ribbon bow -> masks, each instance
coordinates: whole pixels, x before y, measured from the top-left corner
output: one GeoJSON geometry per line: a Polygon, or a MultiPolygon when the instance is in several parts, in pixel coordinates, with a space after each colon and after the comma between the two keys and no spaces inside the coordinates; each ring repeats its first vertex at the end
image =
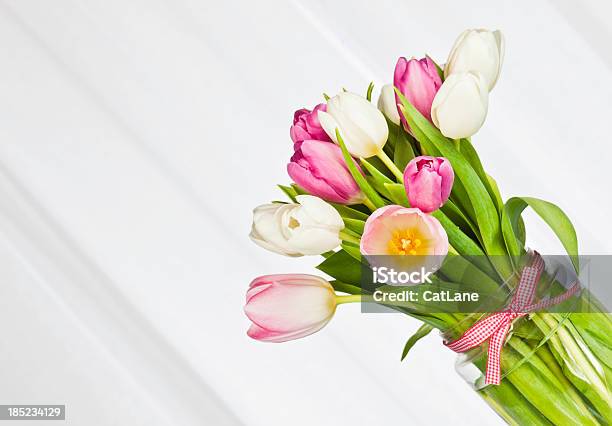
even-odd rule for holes
{"type": "Polygon", "coordinates": [[[546,299],[534,304],[535,290],[541,274],[544,269],[544,262],[541,256],[535,251],[532,265],[524,267],[519,284],[508,308],[502,312],[494,313],[478,321],[463,334],[460,338],[453,342],[443,343],[452,350],[459,353],[467,351],[489,340],[488,355],[486,370],[485,383],[499,385],[501,380],[500,365],[502,348],[514,320],[530,313],[559,303],[571,297],[581,288],[577,280],[567,291],[555,297],[546,299]]]}

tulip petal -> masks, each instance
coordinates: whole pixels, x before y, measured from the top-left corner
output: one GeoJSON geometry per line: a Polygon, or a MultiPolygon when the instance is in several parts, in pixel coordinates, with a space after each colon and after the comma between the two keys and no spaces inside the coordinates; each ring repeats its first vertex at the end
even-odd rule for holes
{"type": "Polygon", "coordinates": [[[305,161],[297,161],[300,165],[304,164],[307,172],[296,170],[293,166],[289,173],[296,183],[312,194],[320,196],[326,200],[346,204],[353,204],[361,202],[364,198],[361,190],[350,173],[343,158],[341,150],[337,145],[326,142],[307,140],[301,144],[299,151],[305,161]]]}
{"type": "Polygon", "coordinates": [[[408,182],[408,196],[410,205],[420,208],[423,212],[428,213],[436,210],[441,207],[443,201],[441,193],[442,179],[436,171],[423,170],[408,182]]]}
{"type": "Polygon", "coordinates": [[[342,243],[338,235],[338,231],[332,231],[328,229],[322,229],[312,228],[294,233],[289,241],[291,245],[305,255],[315,255],[327,252],[335,249],[342,243]]]}
{"type": "Polygon", "coordinates": [[[445,136],[456,139],[472,136],[480,129],[486,117],[488,104],[488,93],[485,82],[481,75],[469,72],[450,75],[438,92],[432,104],[432,118],[434,123],[445,136]]]}
{"type": "Polygon", "coordinates": [[[450,195],[454,181],[454,171],[449,161],[445,158],[441,158],[439,167],[438,172],[442,178],[441,194],[442,202],[446,202],[450,195]]]}
{"type": "Polygon", "coordinates": [[[252,338],[258,340],[268,342],[280,343],[301,338],[317,332],[327,324],[328,320],[326,320],[305,329],[291,332],[280,332],[268,330],[260,327],[255,324],[251,325],[247,332],[247,335],[252,338]]]}
{"type": "Polygon", "coordinates": [[[390,121],[397,125],[399,125],[401,121],[397,105],[396,96],[394,89],[393,84],[387,84],[382,87],[380,95],[378,99],[377,105],[379,109],[385,114],[390,121]]]}
{"type": "Polygon", "coordinates": [[[290,162],[287,166],[287,171],[292,180],[299,186],[311,194],[315,194],[328,201],[345,204],[348,200],[332,188],[325,180],[313,175],[312,171],[296,162],[290,162]]]}
{"type": "Polygon", "coordinates": [[[276,219],[278,212],[295,207],[291,205],[273,204],[258,206],[253,213],[253,223],[251,232],[249,236],[253,242],[267,250],[280,254],[290,256],[299,256],[300,254],[291,249],[288,245],[280,227],[280,222],[276,219]]]}
{"type": "Polygon", "coordinates": [[[321,125],[327,134],[332,140],[335,144],[339,143],[336,137],[336,130],[339,126],[335,119],[327,112],[323,111],[318,111],[318,117],[321,125]]]}
{"type": "Polygon", "coordinates": [[[311,218],[312,222],[316,222],[321,225],[327,225],[334,229],[338,230],[344,228],[344,223],[340,215],[335,208],[317,197],[305,195],[299,195],[295,198],[301,206],[300,213],[307,215],[311,218]]]}

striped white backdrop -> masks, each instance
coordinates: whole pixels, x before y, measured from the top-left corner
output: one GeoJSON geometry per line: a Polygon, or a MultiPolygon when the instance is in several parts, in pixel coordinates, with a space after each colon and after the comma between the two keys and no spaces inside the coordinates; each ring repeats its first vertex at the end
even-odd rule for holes
{"type": "MultiPolygon", "coordinates": [[[[396,57],[429,54],[443,63],[455,36],[468,27],[500,28],[507,36],[507,54],[501,79],[492,94],[487,124],[474,139],[488,171],[497,178],[504,195],[533,195],[556,202],[574,219],[584,253],[610,253],[610,126],[612,90],[611,9],[608,1],[534,0],[523,2],[390,0],[255,2],[243,0],[2,0],[0,12],[0,403],[66,403],[68,425],[262,425],[497,424],[501,422],[454,372],[454,354],[442,347],[438,336],[430,335],[400,364],[398,360],[405,339],[419,326],[416,321],[397,315],[361,315],[357,306],[342,306],[328,328],[309,338],[281,345],[261,344],[245,337],[248,322],[242,313],[244,292],[251,277],[270,272],[311,271],[317,259],[288,260],[260,250],[247,240],[252,206],[281,197],[273,185],[288,181],[284,166],[292,151],[288,130],[294,109],[319,103],[322,92],[333,93],[344,87],[363,92],[371,79],[379,86],[391,80],[396,57]]],[[[534,217],[528,217],[529,244],[548,254],[561,248],[534,217]]]]}

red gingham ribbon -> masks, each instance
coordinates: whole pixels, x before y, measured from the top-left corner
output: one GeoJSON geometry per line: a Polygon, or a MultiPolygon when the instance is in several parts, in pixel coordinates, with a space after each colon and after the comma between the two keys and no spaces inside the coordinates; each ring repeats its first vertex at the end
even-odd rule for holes
{"type": "Polygon", "coordinates": [[[532,312],[557,304],[571,297],[581,288],[577,280],[567,291],[555,297],[545,299],[533,305],[535,290],[541,274],[544,269],[544,261],[536,251],[531,265],[523,268],[519,284],[508,308],[502,312],[494,313],[478,321],[471,327],[456,341],[444,344],[452,350],[459,353],[467,351],[482,344],[489,339],[488,355],[485,379],[485,383],[499,385],[501,378],[500,367],[501,351],[513,321],[532,312]]]}

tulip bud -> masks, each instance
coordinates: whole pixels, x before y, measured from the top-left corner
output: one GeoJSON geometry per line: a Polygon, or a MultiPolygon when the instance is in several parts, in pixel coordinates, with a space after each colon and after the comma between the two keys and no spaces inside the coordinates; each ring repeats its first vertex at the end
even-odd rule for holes
{"type": "Polygon", "coordinates": [[[290,129],[290,136],[294,143],[299,143],[305,140],[318,140],[332,142],[323,128],[321,127],[318,116],[318,111],[326,111],[326,104],[319,104],[311,111],[307,109],[302,109],[295,111],[294,115],[293,124],[290,129]]]}
{"type": "MultiPolygon", "coordinates": [[[[431,121],[431,108],[432,102],[442,83],[442,81],[433,62],[430,58],[416,59],[406,60],[406,58],[400,57],[396,65],[394,75],[394,85],[422,115],[431,121]]],[[[401,119],[405,127],[409,128],[402,113],[401,119]]],[[[401,102],[398,95],[396,94],[396,105],[401,102]]]]}
{"type": "Polygon", "coordinates": [[[287,167],[288,173],[295,183],[311,194],[328,201],[344,204],[358,204],[364,201],[364,195],[349,171],[340,148],[332,143],[313,140],[305,140],[298,146],[287,167]]]}
{"type": "Polygon", "coordinates": [[[338,143],[335,132],[337,128],[349,152],[356,157],[368,158],[378,154],[387,141],[388,135],[388,126],[382,113],[365,98],[350,92],[342,92],[327,101],[327,112],[321,111],[317,112],[322,126],[333,141],[338,143]]]}
{"type": "Polygon", "coordinates": [[[411,160],[406,167],[404,174],[404,183],[408,197],[411,206],[418,208],[425,213],[429,213],[438,209],[445,203],[449,196],[451,191],[454,179],[454,171],[449,161],[445,158],[441,157],[420,156],[411,160]]]}
{"type": "Polygon", "coordinates": [[[380,96],[379,96],[377,105],[379,110],[392,122],[397,125],[401,124],[400,123],[400,116],[398,110],[395,91],[392,84],[387,84],[382,87],[380,96]]]}
{"type": "Polygon", "coordinates": [[[258,206],[253,213],[253,222],[250,237],[253,242],[266,249],[276,253],[288,256],[317,255],[334,249],[340,245],[339,233],[344,227],[343,219],[333,207],[317,197],[308,195],[301,195],[296,197],[299,204],[289,204],[275,203],[258,206]]]}
{"type": "Polygon", "coordinates": [[[457,39],[450,53],[444,69],[445,78],[448,78],[451,74],[470,71],[483,73],[482,74],[487,84],[488,91],[492,90],[496,83],[500,73],[504,54],[504,39],[501,31],[475,30],[465,30],[457,39]]]}
{"type": "Polygon", "coordinates": [[[467,72],[463,73],[451,74],[444,82],[433,101],[431,112],[433,122],[440,130],[442,134],[450,138],[457,139],[470,137],[478,131],[486,119],[488,104],[488,94],[486,82],[480,73],[467,72]]]}
{"type": "Polygon", "coordinates": [[[247,316],[253,323],[247,333],[249,337],[257,340],[273,342],[283,342],[304,337],[316,332],[326,325],[333,316],[336,308],[336,297],[332,286],[325,280],[316,276],[303,274],[288,274],[286,275],[270,275],[257,278],[251,283],[247,292],[244,310],[247,316]]]}

